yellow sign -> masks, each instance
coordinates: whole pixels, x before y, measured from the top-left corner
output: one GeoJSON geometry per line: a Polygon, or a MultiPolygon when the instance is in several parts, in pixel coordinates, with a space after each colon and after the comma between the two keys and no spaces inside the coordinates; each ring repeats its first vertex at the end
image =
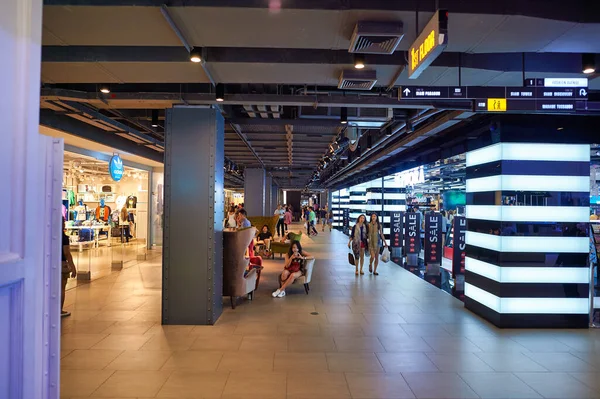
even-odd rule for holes
{"type": "Polygon", "coordinates": [[[422,32],[413,43],[410,47],[409,51],[408,70],[408,75],[409,79],[416,79],[443,51],[446,47],[448,42],[448,33],[447,28],[448,14],[447,10],[438,10],[424,28],[422,32]]]}
{"type": "Polygon", "coordinates": [[[490,112],[506,112],[507,110],[507,100],[504,98],[488,98],[487,105],[487,110],[490,112]]]}

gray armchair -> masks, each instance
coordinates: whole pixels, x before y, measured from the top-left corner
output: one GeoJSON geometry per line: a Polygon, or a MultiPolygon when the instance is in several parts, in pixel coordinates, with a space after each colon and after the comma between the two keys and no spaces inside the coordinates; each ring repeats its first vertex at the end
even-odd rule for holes
{"type": "Polygon", "coordinates": [[[254,238],[256,231],[254,227],[234,231],[223,231],[223,296],[230,296],[232,309],[235,309],[236,301],[238,297],[249,295],[252,296],[257,284],[258,274],[256,269],[252,269],[245,275],[244,275],[250,261],[245,256],[246,250],[254,238]]]}

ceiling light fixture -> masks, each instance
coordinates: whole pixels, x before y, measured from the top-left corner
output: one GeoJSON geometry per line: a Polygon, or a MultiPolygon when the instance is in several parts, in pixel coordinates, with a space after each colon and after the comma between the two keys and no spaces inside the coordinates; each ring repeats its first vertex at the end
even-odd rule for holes
{"type": "Polygon", "coordinates": [[[153,128],[157,128],[158,126],[158,119],[159,117],[158,110],[155,109],[151,111],[151,125],[153,128]]]}
{"type": "Polygon", "coordinates": [[[224,85],[221,83],[220,83],[216,85],[216,101],[219,102],[223,102],[224,100],[224,85]]]}
{"type": "Polygon", "coordinates": [[[104,94],[108,94],[110,93],[110,89],[108,85],[106,84],[104,84],[100,86],[100,92],[104,94]]]}
{"type": "Polygon", "coordinates": [[[591,74],[595,72],[595,55],[590,53],[586,53],[582,54],[582,72],[586,74],[591,74]]]}
{"type": "Polygon", "coordinates": [[[363,69],[365,66],[365,56],[361,54],[354,54],[354,65],[356,69],[363,69]]]}
{"type": "Polygon", "coordinates": [[[391,126],[389,126],[385,129],[385,133],[386,137],[391,137],[393,135],[393,131],[391,126]]]}
{"type": "Polygon", "coordinates": [[[200,49],[192,48],[189,53],[190,59],[190,61],[196,63],[200,63],[202,59],[201,57],[201,53],[200,49]]]}
{"type": "Polygon", "coordinates": [[[343,124],[347,124],[348,122],[348,110],[346,107],[342,107],[341,110],[340,119],[340,123],[343,124]]]}
{"type": "Polygon", "coordinates": [[[372,139],[371,135],[368,135],[367,138],[367,150],[371,150],[372,148],[372,139]]]}

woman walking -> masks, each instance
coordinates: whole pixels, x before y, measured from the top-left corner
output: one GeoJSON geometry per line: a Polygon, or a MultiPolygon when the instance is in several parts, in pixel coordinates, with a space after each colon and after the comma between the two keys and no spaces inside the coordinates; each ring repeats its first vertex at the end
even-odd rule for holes
{"type": "Polygon", "coordinates": [[[381,224],[380,223],[377,215],[373,213],[370,218],[370,222],[368,225],[368,245],[370,256],[369,268],[369,272],[370,272],[377,276],[378,274],[377,269],[379,261],[380,239],[384,247],[387,247],[387,245],[381,224]]]}
{"type": "Polygon", "coordinates": [[[359,262],[360,264],[360,274],[364,275],[363,269],[364,263],[364,257],[368,242],[368,230],[366,220],[366,216],[363,214],[358,217],[356,224],[352,228],[349,242],[348,247],[352,249],[354,255],[355,261],[355,275],[359,275],[359,262]]]}

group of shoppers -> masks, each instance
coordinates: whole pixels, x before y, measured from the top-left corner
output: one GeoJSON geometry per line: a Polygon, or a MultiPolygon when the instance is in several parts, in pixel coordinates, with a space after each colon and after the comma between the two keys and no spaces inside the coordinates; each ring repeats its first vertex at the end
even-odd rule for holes
{"type": "Polygon", "coordinates": [[[372,213],[369,222],[364,214],[360,215],[357,220],[351,231],[348,247],[352,250],[355,261],[355,275],[364,275],[363,268],[364,264],[365,253],[367,250],[370,256],[369,267],[369,272],[378,275],[377,269],[379,262],[380,249],[383,247],[388,247],[383,231],[382,226],[376,213],[372,213]]]}

